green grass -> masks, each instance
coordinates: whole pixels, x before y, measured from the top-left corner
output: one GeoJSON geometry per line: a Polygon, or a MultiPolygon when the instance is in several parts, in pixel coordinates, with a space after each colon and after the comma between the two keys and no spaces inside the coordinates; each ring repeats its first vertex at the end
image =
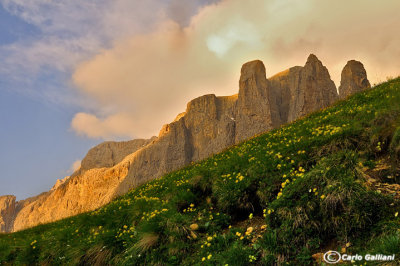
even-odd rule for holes
{"type": "MultiPolygon", "coordinates": [[[[389,165],[385,173],[396,177],[390,182],[398,184],[400,152],[400,79],[395,79],[365,92],[353,96],[331,107],[267,133],[255,137],[203,161],[166,175],[137,188],[98,210],[15,233],[0,235],[0,264],[9,265],[55,264],[82,265],[90,264],[131,265],[274,265],[278,264],[299,265],[309,265],[314,262],[310,255],[332,249],[339,250],[347,246],[347,252],[351,254],[365,254],[370,252],[400,255],[400,216],[395,215],[400,211],[400,203],[391,195],[387,195],[367,186],[367,173],[383,162],[389,165]]],[[[384,176],[380,182],[387,181],[384,176]]]]}

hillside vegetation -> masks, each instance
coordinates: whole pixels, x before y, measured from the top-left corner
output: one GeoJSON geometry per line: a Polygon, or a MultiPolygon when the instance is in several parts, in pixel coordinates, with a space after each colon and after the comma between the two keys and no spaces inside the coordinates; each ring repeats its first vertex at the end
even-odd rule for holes
{"type": "Polygon", "coordinates": [[[315,263],[311,255],[329,250],[345,250],[350,254],[377,253],[395,255],[400,264],[400,185],[400,77],[339,102],[335,106],[310,115],[295,122],[251,139],[203,161],[171,173],[132,190],[122,197],[95,211],[15,233],[0,235],[0,265],[34,264],[45,265],[61,264],[76,265],[223,265],[274,265],[278,264],[307,265],[315,263]]]}

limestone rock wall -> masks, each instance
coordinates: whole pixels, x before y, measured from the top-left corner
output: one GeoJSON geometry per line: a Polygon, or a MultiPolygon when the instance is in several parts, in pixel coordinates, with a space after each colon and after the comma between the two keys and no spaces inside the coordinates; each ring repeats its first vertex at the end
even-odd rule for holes
{"type": "MultiPolygon", "coordinates": [[[[71,177],[60,181],[49,191],[28,199],[16,202],[13,196],[0,197],[0,232],[16,231],[43,223],[51,222],[70,216],[95,209],[106,204],[116,197],[125,193],[130,189],[188,164],[205,158],[245,139],[292,121],[309,113],[333,104],[338,98],[337,91],[327,69],[315,55],[310,55],[305,65],[291,68],[267,79],[264,64],[259,60],[248,62],[242,66],[239,84],[239,94],[231,96],[218,97],[212,94],[199,97],[189,102],[185,112],[178,115],[174,121],[163,126],[158,136],[147,140],[135,140],[124,142],[105,142],[91,149],[82,161],[82,166],[71,177]]],[[[366,87],[366,75],[359,65],[350,61],[343,71],[341,88],[344,93],[352,93],[366,87]]]]}
{"type": "Polygon", "coordinates": [[[277,116],[275,120],[283,124],[287,123],[289,118],[289,113],[291,105],[293,105],[295,101],[295,94],[300,83],[300,78],[301,72],[303,68],[299,66],[296,66],[291,68],[277,74],[270,78],[269,79],[271,86],[271,98],[270,103],[278,109],[277,116]]]}
{"type": "Polygon", "coordinates": [[[206,158],[217,151],[222,147],[227,147],[234,144],[235,136],[235,107],[237,96],[227,97],[217,97],[214,95],[206,95],[195,99],[190,102],[187,107],[186,113],[182,118],[188,133],[189,141],[191,145],[192,153],[189,159],[191,161],[195,161],[206,158]]]}
{"type": "Polygon", "coordinates": [[[18,231],[39,224],[51,222],[87,211],[93,210],[107,203],[115,197],[115,191],[121,181],[127,174],[131,161],[135,154],[133,154],[115,166],[110,168],[101,168],[91,169],[72,177],[57,188],[48,192],[42,194],[35,199],[22,203],[13,225],[13,231],[18,231]]]}
{"type": "Polygon", "coordinates": [[[353,94],[361,91],[371,87],[370,82],[368,81],[366,72],[362,63],[354,60],[348,61],[341,74],[341,83],[339,87],[340,98],[343,99],[353,94]]]}
{"type": "Polygon", "coordinates": [[[293,103],[290,107],[288,121],[290,122],[298,118],[320,109],[325,108],[333,104],[338,99],[338,95],[336,87],[334,83],[331,79],[327,69],[315,55],[311,54],[308,58],[305,65],[300,72],[300,79],[298,87],[293,89],[292,95],[293,103]]]}
{"type": "Polygon", "coordinates": [[[6,195],[8,196],[0,196],[0,232],[8,232],[12,230],[13,223],[15,216],[16,201],[16,197],[11,195],[6,195]]]}
{"type": "Polygon", "coordinates": [[[236,109],[236,121],[235,142],[239,142],[261,132],[269,130],[273,127],[271,111],[269,100],[269,83],[266,77],[266,72],[264,64],[260,60],[256,60],[244,64],[241,70],[241,74],[239,84],[239,91],[236,109]]]}
{"type": "Polygon", "coordinates": [[[302,67],[299,66],[293,67],[270,78],[272,101],[278,107],[280,119],[282,124],[291,122],[310,113],[327,107],[333,104],[339,98],[335,84],[331,79],[328,70],[316,56],[312,54],[308,58],[306,64],[302,67]]]}
{"type": "Polygon", "coordinates": [[[87,170],[95,168],[108,167],[112,167],[123,160],[127,155],[131,154],[141,148],[145,146],[152,141],[154,137],[151,139],[137,139],[129,141],[120,142],[108,141],[100,144],[96,146],[89,150],[87,154],[81,163],[81,170],[87,170]]]}

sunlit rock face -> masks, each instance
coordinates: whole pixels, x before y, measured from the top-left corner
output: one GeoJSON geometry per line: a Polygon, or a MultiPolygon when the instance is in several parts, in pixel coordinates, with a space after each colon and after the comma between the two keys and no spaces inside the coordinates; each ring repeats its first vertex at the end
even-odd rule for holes
{"type": "Polygon", "coordinates": [[[362,63],[354,60],[348,61],[341,74],[341,83],[339,87],[339,94],[341,99],[344,99],[351,95],[355,93],[360,92],[371,87],[368,79],[367,78],[367,74],[365,69],[362,63]]]}
{"type": "Polygon", "coordinates": [[[13,230],[16,231],[39,224],[51,222],[87,211],[93,210],[111,201],[115,196],[115,191],[120,183],[126,176],[134,154],[131,154],[116,166],[108,168],[97,168],[77,173],[69,178],[66,182],[55,189],[37,196],[35,199],[19,203],[21,207],[14,221],[13,230]]]}
{"type": "MultiPolygon", "coordinates": [[[[54,221],[101,207],[116,197],[125,193],[132,188],[196,161],[204,159],[254,135],[262,133],[332,104],[338,99],[336,88],[327,70],[315,55],[310,55],[305,65],[291,68],[267,79],[264,64],[258,60],[248,62],[242,66],[239,84],[239,93],[232,96],[218,97],[212,94],[199,97],[189,102],[185,112],[178,115],[174,121],[163,126],[158,136],[147,140],[135,140],[123,142],[105,142],[91,149],[82,161],[81,168],[68,178],[61,180],[49,191],[28,199],[16,202],[13,196],[0,197],[0,232],[16,231],[40,224],[54,221]]],[[[342,75],[342,86],[349,94],[364,88],[366,76],[359,66],[354,66],[352,62],[349,67],[351,74],[342,75]],[[353,89],[353,85],[358,87],[353,89]]]]}
{"type": "Polygon", "coordinates": [[[123,160],[126,156],[132,153],[145,146],[153,140],[151,139],[148,140],[144,139],[135,139],[135,140],[120,142],[107,141],[96,146],[89,150],[87,154],[81,163],[81,170],[87,170],[95,168],[112,167],[123,160]]]}
{"type": "Polygon", "coordinates": [[[0,199],[0,232],[10,232],[12,229],[15,216],[15,205],[16,197],[11,195],[6,195],[8,196],[1,196],[0,199]]]}
{"type": "Polygon", "coordinates": [[[157,140],[152,144],[139,151],[137,156],[131,166],[128,175],[119,187],[118,194],[123,194],[133,187],[141,184],[169,172],[180,168],[192,162],[206,158],[214,153],[220,152],[225,148],[233,144],[235,139],[235,107],[237,96],[221,97],[217,97],[214,95],[204,95],[189,102],[185,112],[179,115],[175,121],[170,124],[165,125],[160,132],[157,140]]]}

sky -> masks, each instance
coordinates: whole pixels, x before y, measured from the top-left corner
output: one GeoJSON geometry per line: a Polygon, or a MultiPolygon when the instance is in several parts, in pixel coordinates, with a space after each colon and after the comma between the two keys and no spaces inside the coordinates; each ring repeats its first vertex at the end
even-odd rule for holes
{"type": "Polygon", "coordinates": [[[204,94],[230,95],[237,93],[240,68],[243,63],[256,59],[263,60],[269,76],[295,65],[303,65],[310,53],[315,53],[329,70],[333,80],[339,86],[341,70],[349,59],[363,61],[371,83],[377,83],[400,74],[400,21],[397,12],[400,8],[399,0],[336,0],[184,0],[68,0],[0,0],[0,195],[14,194],[19,200],[38,194],[51,188],[57,180],[71,174],[90,148],[104,140],[126,140],[136,138],[148,138],[157,134],[163,124],[171,122],[178,113],[184,111],[188,100],[204,94]]]}

